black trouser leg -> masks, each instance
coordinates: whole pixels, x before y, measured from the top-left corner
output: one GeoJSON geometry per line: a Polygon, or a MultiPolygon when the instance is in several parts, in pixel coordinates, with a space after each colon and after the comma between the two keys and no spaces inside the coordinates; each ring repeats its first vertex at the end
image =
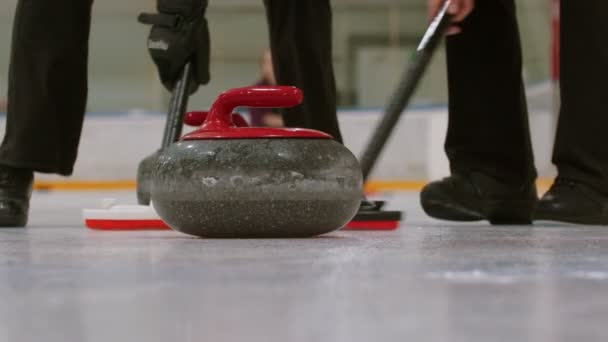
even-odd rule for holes
{"type": "Polygon", "coordinates": [[[92,0],[19,0],[17,7],[14,24],[8,93],[8,112],[5,137],[0,148],[0,164],[65,175],[71,174],[76,157],[87,97],[87,69],[88,43],[92,0]]]}
{"type": "Polygon", "coordinates": [[[559,119],[553,161],[557,167],[560,176],[582,182],[595,187],[600,191],[608,193],[608,32],[608,23],[605,18],[608,11],[608,0],[596,0],[574,1],[562,1],[561,20],[561,96],[562,106],[559,119]]]}
{"type": "Polygon", "coordinates": [[[331,135],[338,141],[342,141],[336,113],[336,90],[332,59],[332,14],[329,0],[265,0],[275,74],[279,85],[295,85],[304,91],[304,102],[299,106],[283,111],[284,123],[289,127],[311,128],[323,131],[331,135]]]}
{"type": "Polygon", "coordinates": [[[521,77],[522,65],[521,47],[517,22],[514,0],[476,1],[476,8],[463,24],[463,34],[448,38],[447,45],[449,88],[449,123],[445,147],[453,173],[462,172],[480,171],[498,178],[505,182],[521,184],[532,180],[537,175],[534,167],[523,82],[521,77]]]}

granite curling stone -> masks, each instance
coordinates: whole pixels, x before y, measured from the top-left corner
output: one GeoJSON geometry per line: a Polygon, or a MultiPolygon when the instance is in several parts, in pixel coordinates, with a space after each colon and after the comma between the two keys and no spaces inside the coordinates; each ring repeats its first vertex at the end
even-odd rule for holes
{"type": "MultiPolygon", "coordinates": [[[[151,196],[150,192],[152,180],[152,171],[153,167],[156,163],[160,150],[157,150],[152,154],[144,158],[140,163],[137,170],[136,192],[138,204],[143,205],[149,205],[151,196]]],[[[202,111],[187,112],[184,118],[184,124],[197,127],[202,125],[208,114],[208,112],[202,111]]],[[[232,120],[237,127],[246,127],[247,123],[243,117],[236,113],[232,113],[232,120]]]]}
{"type": "Polygon", "coordinates": [[[137,173],[136,190],[137,200],[138,204],[143,205],[149,205],[150,201],[151,194],[152,178],[153,169],[157,161],[158,157],[160,153],[160,150],[157,151],[143,159],[138,166],[137,173]]]}
{"type": "Polygon", "coordinates": [[[200,129],[184,136],[180,141],[160,152],[153,173],[151,194],[153,206],[159,215],[172,229],[191,235],[212,238],[275,238],[310,237],[331,232],[345,226],[358,211],[362,192],[362,174],[356,157],[345,147],[322,132],[304,129],[237,127],[232,121],[231,112],[237,106],[277,108],[294,106],[302,101],[302,93],[297,87],[251,87],[232,89],[222,94],[215,102],[200,129]]]}

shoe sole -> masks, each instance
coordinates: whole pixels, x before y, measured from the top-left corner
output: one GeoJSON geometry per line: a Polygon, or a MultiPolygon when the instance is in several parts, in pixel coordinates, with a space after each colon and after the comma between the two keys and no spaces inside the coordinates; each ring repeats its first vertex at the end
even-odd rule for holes
{"type": "Polygon", "coordinates": [[[430,200],[424,202],[422,206],[426,214],[434,218],[451,221],[466,222],[483,221],[485,218],[482,214],[474,210],[442,201],[430,200]]]}
{"type": "Polygon", "coordinates": [[[535,202],[531,201],[490,201],[481,211],[466,207],[458,204],[454,205],[453,202],[434,200],[423,201],[423,208],[427,215],[439,219],[451,221],[466,222],[473,222],[487,220],[494,225],[528,225],[532,223],[531,212],[535,202]]]}

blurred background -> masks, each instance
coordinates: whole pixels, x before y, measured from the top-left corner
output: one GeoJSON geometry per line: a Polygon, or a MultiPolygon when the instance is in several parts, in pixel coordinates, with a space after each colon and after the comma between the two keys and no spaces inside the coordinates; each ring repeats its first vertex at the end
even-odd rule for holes
{"type": "MultiPolygon", "coordinates": [[[[333,0],[334,11],[334,60],[341,106],[371,107],[383,105],[394,86],[408,54],[413,50],[426,26],[425,0],[333,0]]],[[[89,110],[93,112],[123,111],[131,109],[142,109],[150,111],[163,111],[168,96],[159,85],[155,71],[145,48],[145,44],[148,28],[135,22],[138,12],[154,10],[155,0],[104,0],[95,2],[91,41],[89,110]]],[[[193,98],[193,106],[208,106],[217,94],[227,88],[248,85],[259,77],[259,59],[262,52],[268,45],[267,30],[262,0],[211,0],[208,16],[212,38],[212,82],[193,98]]],[[[519,1],[519,5],[526,64],[525,75],[528,82],[535,84],[548,79],[549,65],[550,21],[549,2],[545,0],[519,1]]],[[[0,82],[2,94],[6,93],[6,86],[13,16],[16,0],[3,0],[0,4],[0,82]]],[[[445,102],[446,97],[444,64],[442,56],[438,56],[432,69],[427,75],[425,83],[418,93],[418,102],[445,102]]]]}
{"type": "MultiPolygon", "coordinates": [[[[360,111],[376,111],[371,117],[377,117],[403,70],[408,56],[414,49],[426,27],[426,2],[422,0],[333,0],[334,14],[334,58],[342,122],[345,114],[360,111]]],[[[94,3],[90,55],[90,87],[88,111],[96,116],[123,113],[161,113],[165,111],[169,95],[161,86],[145,46],[149,28],[137,23],[136,18],[139,12],[154,10],[155,0],[102,0],[94,3]]],[[[211,83],[200,90],[191,100],[191,108],[203,109],[209,106],[218,93],[228,88],[254,84],[260,77],[259,57],[268,46],[267,29],[262,0],[211,0],[208,12],[212,40],[211,83]]],[[[550,0],[527,0],[518,2],[525,57],[524,75],[529,88],[531,105],[544,114],[551,111],[550,59],[550,0]]],[[[441,51],[436,57],[415,99],[415,105],[431,104],[441,105],[446,103],[446,80],[444,55],[441,51]]],[[[0,5],[0,99],[5,97],[7,80],[11,31],[16,0],[3,0],[0,5]]],[[[429,172],[414,169],[402,171],[410,178],[427,178],[429,172]]],[[[433,134],[433,142],[441,148],[443,131],[433,134]]],[[[365,142],[351,139],[350,143],[356,151],[365,142]]],[[[548,159],[550,152],[539,152],[537,158],[548,159]]],[[[345,122],[344,126],[347,131],[354,123],[345,122]]],[[[360,134],[346,132],[345,136],[355,136],[360,134]]],[[[552,133],[543,132],[543,140],[552,133]]],[[[442,154],[440,149],[432,153],[442,154]]]]}

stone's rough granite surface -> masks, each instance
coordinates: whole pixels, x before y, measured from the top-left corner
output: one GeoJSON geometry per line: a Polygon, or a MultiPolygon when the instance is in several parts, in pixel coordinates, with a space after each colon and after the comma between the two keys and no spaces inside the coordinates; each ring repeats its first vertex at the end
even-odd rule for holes
{"type": "Polygon", "coordinates": [[[355,214],[359,206],[362,192],[362,178],[359,165],[353,154],[343,146],[331,140],[319,139],[241,139],[237,140],[208,140],[179,142],[162,152],[153,171],[152,202],[159,215],[175,230],[196,236],[229,238],[248,237],[300,237],[315,236],[333,231],[345,225],[355,214]]]}
{"type": "Polygon", "coordinates": [[[138,166],[137,173],[137,195],[138,203],[144,205],[149,205],[151,196],[152,176],[152,172],[157,162],[158,157],[160,151],[156,151],[143,159],[138,166]]]}

